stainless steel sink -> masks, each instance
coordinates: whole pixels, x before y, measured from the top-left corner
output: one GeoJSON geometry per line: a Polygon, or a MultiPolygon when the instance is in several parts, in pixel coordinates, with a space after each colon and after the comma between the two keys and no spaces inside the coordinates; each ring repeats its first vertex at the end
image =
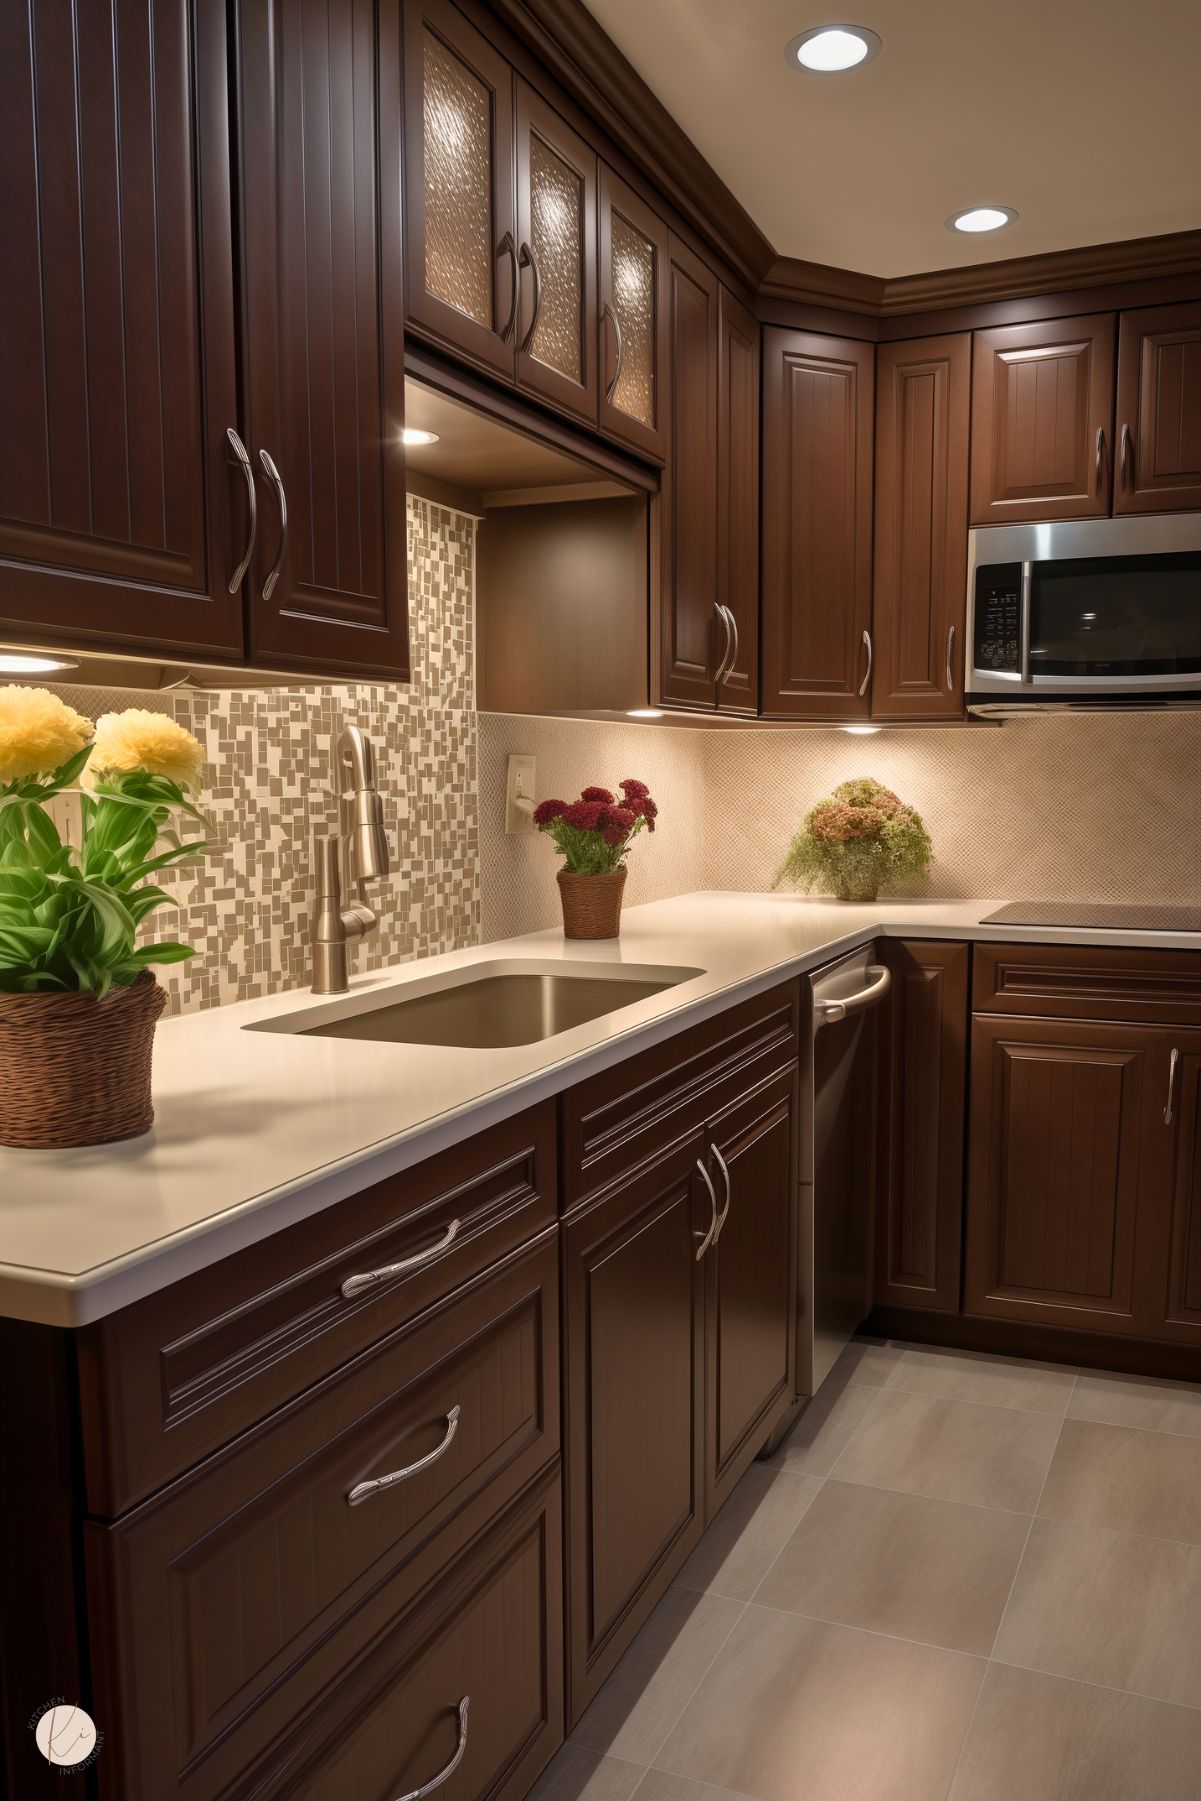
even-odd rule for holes
{"type": "Polygon", "coordinates": [[[569,964],[498,961],[363,997],[254,1023],[248,1029],[347,1039],[482,1049],[512,1047],[544,1040],[591,1020],[623,1009],[704,973],[694,968],[627,965],[609,968],[592,963],[569,964]]]}

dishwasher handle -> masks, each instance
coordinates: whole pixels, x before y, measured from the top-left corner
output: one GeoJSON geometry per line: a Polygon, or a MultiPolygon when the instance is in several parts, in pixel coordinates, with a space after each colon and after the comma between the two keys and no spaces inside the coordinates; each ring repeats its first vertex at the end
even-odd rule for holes
{"type": "Polygon", "coordinates": [[[824,1025],[833,1024],[867,1011],[887,995],[891,987],[891,974],[887,966],[869,965],[866,972],[872,979],[870,985],[859,992],[844,999],[814,1002],[814,1031],[824,1025]]]}

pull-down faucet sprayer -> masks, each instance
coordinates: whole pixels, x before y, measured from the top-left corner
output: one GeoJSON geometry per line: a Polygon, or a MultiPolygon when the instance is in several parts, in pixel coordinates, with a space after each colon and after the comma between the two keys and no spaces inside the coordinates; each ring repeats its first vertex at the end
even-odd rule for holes
{"type": "Polygon", "coordinates": [[[334,744],[334,761],[338,792],[339,830],[335,837],[323,832],[314,833],[317,888],[312,930],[313,977],[312,992],[322,994],[346,992],[348,985],[347,943],[371,933],[378,925],[378,917],[366,900],[365,881],[386,876],[390,868],[382,799],[376,787],[374,750],[359,726],[345,726],[334,744]]]}

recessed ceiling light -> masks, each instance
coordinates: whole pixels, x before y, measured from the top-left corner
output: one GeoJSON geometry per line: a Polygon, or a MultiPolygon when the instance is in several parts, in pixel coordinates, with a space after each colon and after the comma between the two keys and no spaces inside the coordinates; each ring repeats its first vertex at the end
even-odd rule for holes
{"type": "Polygon", "coordinates": [[[661,710],[649,708],[627,710],[627,717],[634,719],[658,719],[664,716],[661,710]]]}
{"type": "Polygon", "coordinates": [[[0,675],[35,674],[78,669],[78,662],[72,658],[38,654],[12,653],[0,650],[0,675]]]}
{"type": "Polygon", "coordinates": [[[1019,216],[1015,209],[1003,207],[985,206],[970,209],[950,216],[945,222],[948,229],[966,233],[980,233],[998,230],[1015,221],[1019,216]]]}
{"type": "Polygon", "coordinates": [[[840,727],[839,729],[851,735],[872,735],[879,732],[882,728],[875,724],[852,724],[840,727]]]}
{"type": "Polygon", "coordinates": [[[403,431],[403,442],[406,447],[428,445],[439,441],[439,434],[427,430],[405,427],[403,431]]]}
{"type": "Polygon", "coordinates": [[[838,24],[811,28],[790,41],[785,51],[790,65],[822,73],[842,72],[872,60],[882,48],[882,40],[874,31],[858,25],[838,24]]]}

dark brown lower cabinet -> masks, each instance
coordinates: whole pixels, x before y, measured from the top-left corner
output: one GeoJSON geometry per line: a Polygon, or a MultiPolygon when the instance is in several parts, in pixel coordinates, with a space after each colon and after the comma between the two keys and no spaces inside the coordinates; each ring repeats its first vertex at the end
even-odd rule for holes
{"type": "Polygon", "coordinates": [[[635,1629],[698,1540],[704,1524],[703,1395],[705,1268],[697,1247],[712,1221],[698,1166],[706,1144],[699,1134],[680,1141],[670,1153],[587,1204],[563,1225],[568,1599],[568,1717],[574,1723],[602,1684],[635,1629]]]}
{"type": "Polygon", "coordinates": [[[890,969],[893,982],[883,1034],[879,1109],[880,1164],[875,1259],[875,1304],[916,1307],[954,1313],[959,1312],[963,1197],[963,1153],[969,995],[970,946],[964,942],[883,940],[877,947],[878,960],[890,969]]]}
{"type": "Polygon", "coordinates": [[[1201,1345],[1201,1029],[1168,1031],[1168,1094],[1163,1110],[1171,1160],[1170,1205],[1164,1335],[1201,1345]]]}

